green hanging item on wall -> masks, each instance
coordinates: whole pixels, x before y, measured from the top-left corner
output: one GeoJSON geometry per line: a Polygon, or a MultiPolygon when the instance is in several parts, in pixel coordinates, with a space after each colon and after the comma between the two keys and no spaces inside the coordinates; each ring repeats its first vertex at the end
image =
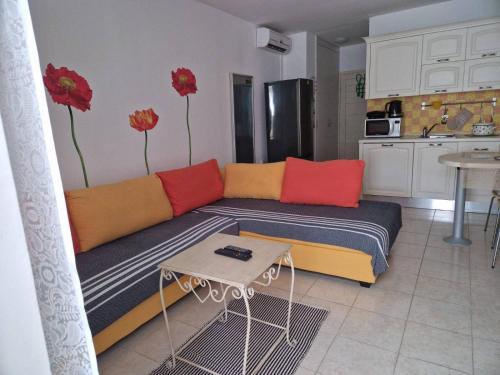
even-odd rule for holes
{"type": "Polygon", "coordinates": [[[356,95],[361,98],[364,98],[365,92],[365,76],[364,72],[363,74],[359,73],[361,74],[356,74],[356,95]]]}

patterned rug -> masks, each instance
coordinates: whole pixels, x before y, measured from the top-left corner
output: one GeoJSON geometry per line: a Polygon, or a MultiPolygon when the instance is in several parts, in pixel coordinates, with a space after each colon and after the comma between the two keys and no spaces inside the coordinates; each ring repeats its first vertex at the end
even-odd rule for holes
{"type": "MultiPolygon", "coordinates": [[[[200,369],[178,359],[174,369],[169,369],[170,356],[150,375],[204,375],[216,373],[223,375],[230,375],[241,374],[247,322],[245,315],[246,311],[243,300],[239,299],[231,301],[228,305],[228,309],[238,314],[229,312],[227,322],[222,322],[218,319],[223,315],[223,310],[201,329],[202,333],[176,354],[188,360],[211,370],[211,372],[200,369]]],[[[247,374],[251,374],[256,368],[271,347],[277,345],[269,357],[264,360],[257,374],[264,375],[293,374],[308,351],[322,323],[328,315],[328,311],[315,307],[294,302],[292,308],[290,337],[298,342],[294,347],[289,346],[284,336],[277,342],[283,330],[252,319],[250,335],[250,342],[247,367],[247,374]]],[[[256,293],[250,300],[251,317],[285,327],[287,318],[288,300],[264,294],[256,293]]]]}

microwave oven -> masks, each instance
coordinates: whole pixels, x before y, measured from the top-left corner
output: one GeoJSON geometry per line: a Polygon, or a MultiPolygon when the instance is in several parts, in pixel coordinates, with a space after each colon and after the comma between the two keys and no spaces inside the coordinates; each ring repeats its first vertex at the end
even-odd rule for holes
{"type": "Polygon", "coordinates": [[[381,118],[377,119],[365,119],[365,130],[364,137],[401,137],[401,128],[402,118],[381,118]]]}

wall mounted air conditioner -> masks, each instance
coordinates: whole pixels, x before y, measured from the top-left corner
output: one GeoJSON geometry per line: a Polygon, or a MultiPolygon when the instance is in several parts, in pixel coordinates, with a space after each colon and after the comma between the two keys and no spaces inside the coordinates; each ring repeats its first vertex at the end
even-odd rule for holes
{"type": "Polygon", "coordinates": [[[289,52],[291,48],[292,44],[291,39],[284,35],[274,31],[268,28],[261,27],[257,29],[257,47],[266,49],[276,53],[285,54],[289,52]]]}

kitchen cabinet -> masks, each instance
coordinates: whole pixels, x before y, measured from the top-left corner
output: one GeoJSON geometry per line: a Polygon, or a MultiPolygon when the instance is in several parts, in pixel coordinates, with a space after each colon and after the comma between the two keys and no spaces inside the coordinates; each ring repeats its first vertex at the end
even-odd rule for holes
{"type": "Polygon", "coordinates": [[[466,58],[468,59],[489,58],[497,56],[498,58],[500,55],[500,23],[494,23],[494,24],[472,27],[468,28],[466,58]]]}
{"type": "Polygon", "coordinates": [[[433,142],[428,143],[416,143],[414,149],[413,183],[412,186],[412,196],[419,198],[453,199],[454,195],[455,175],[456,173],[455,168],[451,168],[439,163],[438,159],[441,155],[458,152],[458,144],[449,142],[445,143],[433,142]]]}
{"type": "Polygon", "coordinates": [[[464,91],[489,90],[494,89],[500,89],[500,57],[496,58],[481,59],[473,60],[469,60],[465,62],[465,72],[463,88],[464,91]]]}
{"type": "Polygon", "coordinates": [[[421,75],[420,94],[430,94],[462,91],[463,87],[464,65],[463,60],[458,62],[454,62],[437,64],[423,65],[422,68],[421,75]]]}
{"type": "Polygon", "coordinates": [[[368,87],[368,98],[396,97],[417,95],[419,91],[421,63],[421,53],[423,36],[410,37],[378,42],[370,44],[369,61],[369,75],[370,79],[368,87]]]}
{"type": "Polygon", "coordinates": [[[360,147],[360,158],[366,162],[363,186],[363,190],[364,194],[411,197],[412,174],[413,164],[413,143],[399,143],[387,141],[387,142],[375,144],[365,144],[360,147]]]}
{"type": "Polygon", "coordinates": [[[458,29],[454,30],[425,34],[423,40],[422,64],[428,64],[441,63],[455,61],[465,60],[467,29],[458,29]]]}

